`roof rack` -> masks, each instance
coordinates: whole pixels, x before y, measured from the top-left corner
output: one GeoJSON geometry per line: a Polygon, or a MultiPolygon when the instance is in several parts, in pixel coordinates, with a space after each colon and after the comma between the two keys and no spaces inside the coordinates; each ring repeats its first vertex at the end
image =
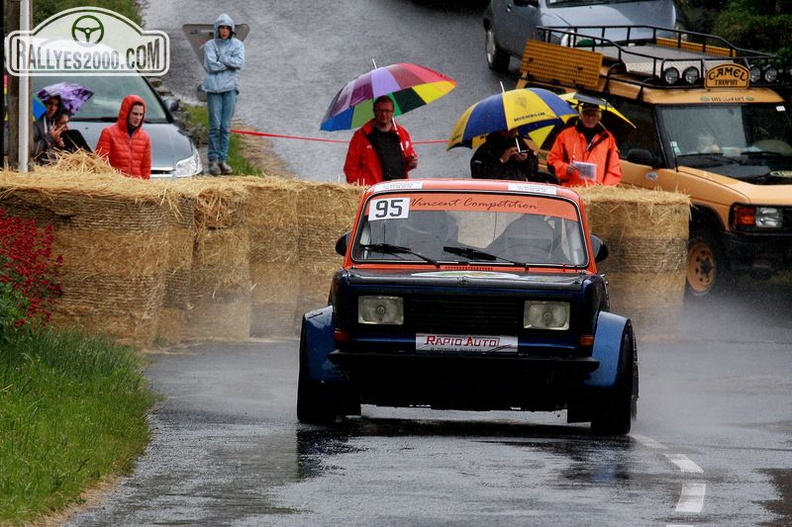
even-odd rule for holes
{"type": "MultiPolygon", "coordinates": [[[[541,26],[537,28],[537,39],[528,39],[520,72],[529,77],[537,76],[537,72],[557,71],[559,67],[559,52],[553,57],[552,48],[564,45],[564,59],[569,66],[570,58],[581,56],[580,64],[588,62],[589,77],[574,81],[581,85],[591,85],[591,70],[596,67],[596,77],[599,77],[599,64],[608,65],[608,79],[612,74],[629,72],[634,75],[634,79],[626,81],[644,86],[663,87],[701,87],[703,78],[709,70],[727,64],[738,64],[749,70],[751,86],[778,86],[778,75],[773,63],[776,56],[772,54],[740,48],[719,36],[703,33],[646,25],[629,25],[597,26],[541,26]],[[585,50],[598,54],[597,60],[585,50]],[[556,62],[542,65],[543,60],[556,62]]],[[[586,68],[578,66],[581,71],[586,68]]]]}

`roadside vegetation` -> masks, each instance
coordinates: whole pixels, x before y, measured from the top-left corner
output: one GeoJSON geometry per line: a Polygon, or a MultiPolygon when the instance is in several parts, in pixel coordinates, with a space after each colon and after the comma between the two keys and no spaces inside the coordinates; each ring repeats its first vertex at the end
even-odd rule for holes
{"type": "Polygon", "coordinates": [[[0,468],[0,525],[27,523],[79,502],[81,494],[104,479],[129,472],[149,441],[148,413],[156,399],[145,382],[141,357],[132,348],[119,345],[101,336],[85,336],[74,330],[56,330],[48,325],[51,310],[61,293],[57,279],[62,259],[52,251],[53,227],[38,227],[34,221],[10,216],[0,209],[0,468]]]}

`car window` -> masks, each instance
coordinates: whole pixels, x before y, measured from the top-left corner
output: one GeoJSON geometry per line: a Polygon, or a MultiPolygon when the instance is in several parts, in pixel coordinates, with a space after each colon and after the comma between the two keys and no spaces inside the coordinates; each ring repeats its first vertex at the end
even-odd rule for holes
{"type": "Polygon", "coordinates": [[[400,195],[377,196],[368,202],[353,252],[353,259],[364,261],[400,261],[423,264],[427,259],[446,261],[474,261],[505,264],[522,263],[580,266],[587,264],[585,246],[577,208],[566,200],[533,196],[495,195],[432,194],[430,196],[400,195]]]}
{"type": "Polygon", "coordinates": [[[120,105],[124,97],[131,94],[139,95],[145,102],[147,107],[146,116],[146,123],[160,123],[169,121],[161,102],[151,86],[141,76],[71,76],[49,77],[35,77],[33,83],[33,94],[37,93],[43,87],[61,82],[74,82],[91,90],[95,93],[78,112],[72,117],[72,121],[91,121],[95,120],[113,122],[117,119],[120,105]]]}

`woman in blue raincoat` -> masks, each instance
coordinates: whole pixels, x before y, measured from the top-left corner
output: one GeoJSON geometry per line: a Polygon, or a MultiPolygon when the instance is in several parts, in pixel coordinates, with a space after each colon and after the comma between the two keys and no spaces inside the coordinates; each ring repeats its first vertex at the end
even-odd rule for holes
{"type": "Polygon", "coordinates": [[[234,114],[239,88],[239,71],[244,67],[245,53],[243,43],[235,37],[235,24],[228,14],[220,14],[214,25],[213,38],[205,43],[203,64],[206,74],[202,86],[207,95],[209,119],[209,139],[208,150],[209,170],[212,175],[231,174],[233,171],[226,161],[228,152],[232,119],[234,114]]]}

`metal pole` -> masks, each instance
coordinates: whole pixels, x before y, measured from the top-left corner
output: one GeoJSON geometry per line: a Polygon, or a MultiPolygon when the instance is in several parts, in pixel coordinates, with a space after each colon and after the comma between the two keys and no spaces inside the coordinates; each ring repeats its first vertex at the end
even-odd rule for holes
{"type": "MultiPolygon", "coordinates": [[[[31,99],[30,94],[30,79],[29,75],[23,75],[20,77],[19,102],[19,152],[18,156],[19,162],[19,172],[23,173],[28,171],[30,132],[31,99]]],[[[27,32],[30,30],[30,0],[21,0],[20,9],[20,31],[27,32]]]]}

